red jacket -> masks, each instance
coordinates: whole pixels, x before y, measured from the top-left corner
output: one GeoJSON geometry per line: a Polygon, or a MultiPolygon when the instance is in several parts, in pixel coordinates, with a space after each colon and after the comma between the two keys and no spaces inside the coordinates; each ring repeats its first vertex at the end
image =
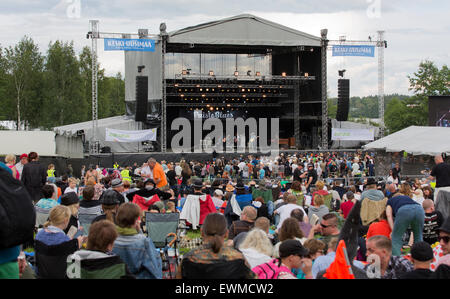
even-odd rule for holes
{"type": "Polygon", "coordinates": [[[199,224],[201,225],[206,217],[209,213],[216,213],[216,211],[217,211],[210,195],[206,195],[206,199],[204,201],[200,198],[199,197],[200,205],[200,213],[199,224]]]}

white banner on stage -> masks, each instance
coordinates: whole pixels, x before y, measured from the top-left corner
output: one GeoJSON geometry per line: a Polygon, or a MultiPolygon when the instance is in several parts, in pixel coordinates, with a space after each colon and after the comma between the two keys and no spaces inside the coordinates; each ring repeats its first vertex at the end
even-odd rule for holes
{"type": "Polygon", "coordinates": [[[352,140],[369,141],[373,141],[374,139],[374,130],[372,129],[348,129],[332,128],[332,140],[352,140]]]}
{"type": "Polygon", "coordinates": [[[131,142],[152,141],[156,141],[157,129],[155,128],[147,130],[131,131],[119,130],[106,128],[106,134],[105,141],[112,142],[131,142]]]}

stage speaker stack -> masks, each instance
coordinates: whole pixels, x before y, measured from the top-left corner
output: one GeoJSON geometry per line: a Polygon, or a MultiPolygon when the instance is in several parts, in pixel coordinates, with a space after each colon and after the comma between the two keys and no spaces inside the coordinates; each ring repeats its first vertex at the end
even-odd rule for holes
{"type": "Polygon", "coordinates": [[[135,121],[140,121],[145,122],[147,119],[148,94],[148,76],[137,76],[136,79],[136,104],[135,121]]]}
{"type": "Polygon", "coordinates": [[[349,79],[338,79],[338,98],[337,107],[336,120],[339,121],[347,121],[348,119],[350,100],[350,96],[349,79]]]}

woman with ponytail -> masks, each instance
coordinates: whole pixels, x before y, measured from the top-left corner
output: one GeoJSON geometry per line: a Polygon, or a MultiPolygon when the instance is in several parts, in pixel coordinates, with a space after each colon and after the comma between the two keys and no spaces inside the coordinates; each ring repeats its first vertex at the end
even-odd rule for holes
{"type": "Polygon", "coordinates": [[[203,240],[203,245],[185,254],[178,270],[177,277],[185,279],[245,279],[256,278],[256,276],[251,270],[243,255],[232,247],[227,246],[223,243],[228,236],[227,222],[224,216],[218,213],[211,213],[207,215],[201,228],[201,232],[203,240]]]}

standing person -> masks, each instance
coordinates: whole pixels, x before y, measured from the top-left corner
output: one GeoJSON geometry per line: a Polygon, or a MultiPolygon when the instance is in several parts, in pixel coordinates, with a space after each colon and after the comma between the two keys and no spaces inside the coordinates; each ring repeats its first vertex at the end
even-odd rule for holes
{"type": "Polygon", "coordinates": [[[19,179],[21,179],[23,169],[24,165],[28,163],[28,155],[25,153],[20,156],[20,160],[15,166],[19,174],[19,179]]]}
{"type": "Polygon", "coordinates": [[[423,240],[423,232],[425,213],[421,206],[411,198],[412,192],[408,183],[404,183],[400,186],[399,195],[393,197],[387,201],[386,212],[389,224],[392,230],[392,255],[397,256],[401,255],[402,241],[403,234],[405,233],[409,226],[411,226],[414,236],[414,243],[418,242],[423,240]]]}
{"type": "Polygon", "coordinates": [[[435,165],[432,169],[432,170],[428,179],[428,182],[434,180],[436,180],[436,186],[434,192],[434,202],[437,206],[437,197],[438,193],[442,190],[450,192],[450,165],[446,163],[445,163],[441,155],[436,155],[434,159],[435,161],[435,165]]]}
{"type": "Polygon", "coordinates": [[[135,203],[124,203],[118,209],[116,217],[117,231],[119,235],[114,244],[112,251],[122,259],[126,264],[131,273],[139,279],[162,279],[162,262],[158,251],[157,251],[151,238],[144,235],[140,229],[141,223],[140,217],[141,213],[141,209],[135,203]]]}
{"type": "Polygon", "coordinates": [[[14,178],[15,178],[19,180],[20,179],[20,175],[15,165],[16,165],[16,159],[15,155],[11,154],[8,154],[5,158],[6,165],[11,169],[14,178]]]}
{"type": "Polygon", "coordinates": [[[47,178],[49,182],[54,183],[55,183],[56,180],[55,175],[56,169],[55,171],[55,166],[54,164],[50,164],[48,165],[47,174],[47,178]]]}
{"type": "Polygon", "coordinates": [[[69,178],[72,177],[73,177],[74,170],[73,169],[72,164],[68,164],[67,169],[67,174],[69,178]]]}
{"type": "Polygon", "coordinates": [[[432,245],[438,242],[438,235],[439,237],[438,228],[444,223],[444,218],[441,212],[435,210],[434,202],[430,199],[425,199],[422,204],[425,214],[424,227],[423,236],[423,240],[429,244],[432,245]]]}
{"type": "Polygon", "coordinates": [[[305,186],[308,193],[310,193],[310,188],[316,184],[318,177],[316,170],[314,169],[314,165],[313,163],[309,163],[308,166],[308,171],[306,174],[306,184],[305,186]]]}
{"type": "Polygon", "coordinates": [[[46,168],[39,163],[39,155],[35,152],[30,152],[28,156],[29,163],[25,164],[23,170],[21,180],[32,198],[34,203],[38,202],[43,196],[42,192],[42,188],[46,183],[47,177],[46,168]]]}
{"type": "Polygon", "coordinates": [[[401,182],[400,174],[401,170],[399,163],[398,162],[396,163],[395,164],[394,168],[392,168],[392,172],[394,179],[397,178],[399,183],[401,182]]]}
{"type": "Polygon", "coordinates": [[[201,232],[203,240],[203,245],[185,254],[178,269],[177,278],[180,279],[244,279],[257,278],[251,270],[243,254],[232,247],[224,246],[224,240],[228,237],[227,222],[223,215],[216,213],[212,213],[207,215],[201,228],[201,232]]]}
{"type": "Polygon", "coordinates": [[[177,179],[177,176],[173,166],[173,163],[169,163],[167,166],[168,168],[168,172],[167,170],[166,174],[170,188],[174,192],[175,202],[177,206],[177,203],[179,191],[177,179]]]}

